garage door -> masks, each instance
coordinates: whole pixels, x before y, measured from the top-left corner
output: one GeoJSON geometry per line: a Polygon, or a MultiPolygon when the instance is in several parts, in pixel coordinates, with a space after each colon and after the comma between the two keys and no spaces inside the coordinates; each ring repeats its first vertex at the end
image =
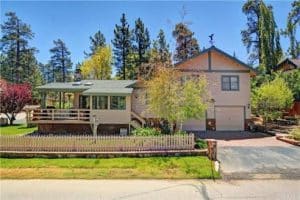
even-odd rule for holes
{"type": "Polygon", "coordinates": [[[217,107],[215,108],[216,118],[216,130],[230,130],[237,131],[244,130],[244,108],[242,107],[217,107]]]}
{"type": "Polygon", "coordinates": [[[206,130],[206,126],[205,119],[198,120],[196,119],[192,119],[185,121],[183,124],[183,130],[188,131],[202,131],[206,130]]]}

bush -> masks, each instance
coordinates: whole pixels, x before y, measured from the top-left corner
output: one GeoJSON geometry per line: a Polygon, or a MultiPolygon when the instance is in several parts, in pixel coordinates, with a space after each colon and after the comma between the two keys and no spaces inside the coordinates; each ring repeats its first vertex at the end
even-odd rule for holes
{"type": "Polygon", "coordinates": [[[189,134],[185,131],[179,130],[175,132],[174,135],[184,135],[189,134]]]}
{"type": "Polygon", "coordinates": [[[161,134],[162,133],[158,130],[154,128],[146,127],[144,128],[138,128],[132,131],[132,135],[137,136],[160,136],[161,134]]]}
{"type": "Polygon", "coordinates": [[[294,139],[300,141],[300,127],[296,127],[298,128],[294,128],[290,133],[290,136],[294,139]]]}
{"type": "Polygon", "coordinates": [[[196,149],[206,149],[207,147],[207,142],[205,140],[201,139],[197,139],[195,143],[196,143],[195,146],[196,149]]]}

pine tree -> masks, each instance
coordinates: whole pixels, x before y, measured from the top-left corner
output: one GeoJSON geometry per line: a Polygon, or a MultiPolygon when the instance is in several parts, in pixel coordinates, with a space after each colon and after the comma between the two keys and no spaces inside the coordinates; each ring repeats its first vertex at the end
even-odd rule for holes
{"type": "Polygon", "coordinates": [[[132,34],[130,30],[129,25],[127,21],[124,12],[120,20],[121,24],[119,25],[115,24],[114,34],[115,38],[111,41],[114,46],[113,53],[114,51],[114,58],[115,62],[114,63],[117,71],[117,75],[119,78],[124,79],[124,80],[129,78],[128,73],[129,68],[130,70],[130,60],[129,56],[132,52],[132,34]]]}
{"type": "Polygon", "coordinates": [[[1,61],[4,64],[1,68],[1,72],[6,72],[1,75],[6,79],[11,82],[17,83],[21,83],[28,82],[29,78],[35,70],[37,64],[35,56],[36,49],[28,45],[29,41],[34,37],[34,35],[29,25],[23,22],[18,18],[14,12],[9,12],[4,15],[8,18],[1,26],[2,33],[1,44],[1,51],[2,59],[6,59],[1,61]]]}
{"type": "Polygon", "coordinates": [[[100,30],[98,31],[93,35],[95,36],[90,36],[90,48],[89,46],[90,50],[90,53],[88,53],[84,52],[84,54],[88,57],[93,56],[91,55],[95,54],[96,50],[100,47],[102,47],[106,46],[106,40],[104,36],[101,32],[100,30]]]}
{"type": "Polygon", "coordinates": [[[242,36],[242,40],[247,49],[249,56],[248,61],[253,65],[258,63],[260,71],[264,73],[271,73],[271,72],[281,57],[281,50],[279,34],[277,34],[277,26],[273,14],[272,7],[267,5],[261,0],[248,0],[243,7],[243,11],[247,18],[247,29],[241,31],[242,36]]]}
{"type": "Polygon", "coordinates": [[[50,52],[52,55],[50,60],[50,64],[52,69],[53,80],[59,81],[62,82],[66,82],[69,78],[70,80],[70,69],[72,68],[72,64],[70,56],[71,53],[70,52],[63,41],[61,39],[57,39],[59,40],[54,41],[54,46],[51,50],[50,48],[50,52]]]}
{"type": "Polygon", "coordinates": [[[283,33],[283,35],[287,36],[288,37],[290,41],[290,45],[288,51],[289,55],[293,58],[300,58],[300,41],[297,40],[296,35],[297,28],[299,28],[300,26],[300,1],[294,1],[292,4],[292,9],[289,14],[288,17],[287,22],[287,26],[283,33]]]}
{"type": "Polygon", "coordinates": [[[182,23],[178,23],[177,25],[176,23],[175,29],[173,32],[173,36],[176,40],[176,48],[174,58],[175,61],[178,62],[185,60],[194,56],[198,54],[200,49],[198,43],[198,41],[194,37],[194,33],[190,30],[186,24],[182,23]]]}
{"type": "Polygon", "coordinates": [[[171,54],[169,50],[169,46],[166,41],[164,32],[161,28],[160,30],[156,40],[153,43],[153,51],[157,54],[157,58],[156,59],[161,62],[164,63],[166,62],[171,63],[171,54]]]}
{"type": "Polygon", "coordinates": [[[139,66],[143,63],[144,63],[148,62],[149,57],[147,54],[149,51],[151,43],[150,40],[149,32],[147,28],[145,28],[144,24],[140,18],[138,18],[135,22],[134,36],[133,36],[135,44],[134,43],[133,47],[138,56],[136,60],[137,66],[139,66]]]}

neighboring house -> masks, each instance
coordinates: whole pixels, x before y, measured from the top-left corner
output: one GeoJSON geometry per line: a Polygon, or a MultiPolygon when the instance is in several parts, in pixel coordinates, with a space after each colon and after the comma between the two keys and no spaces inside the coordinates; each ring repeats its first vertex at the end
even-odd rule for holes
{"type": "MultiPolygon", "coordinates": [[[[43,100],[42,107],[47,108],[46,101],[46,94],[56,92],[73,94],[72,109],[59,109],[53,108],[35,110],[31,117],[31,122],[38,124],[39,130],[42,132],[64,131],[81,133],[116,134],[125,134],[129,132],[131,128],[142,126],[148,121],[155,119],[155,116],[145,111],[147,107],[145,98],[146,92],[141,82],[129,80],[83,80],[79,82],[63,83],[52,83],[41,86],[37,88],[43,95],[43,100]]],[[[251,114],[250,103],[250,76],[255,74],[254,70],[250,67],[242,62],[213,46],[203,51],[198,55],[186,61],[176,64],[175,67],[182,72],[182,77],[186,78],[203,74],[207,77],[208,83],[208,88],[211,94],[211,104],[205,115],[205,119],[200,120],[194,119],[190,119],[184,123],[183,129],[190,131],[221,130],[234,130],[238,131],[245,130],[251,114]]]]}
{"type": "MultiPolygon", "coordinates": [[[[275,69],[277,70],[275,71],[281,71],[284,73],[291,73],[296,70],[300,70],[300,59],[293,59],[287,58],[278,63],[278,64],[275,69]]],[[[291,109],[289,109],[287,115],[291,116],[300,115],[300,99],[295,99],[294,103],[291,109]]]]}
{"type": "Polygon", "coordinates": [[[278,64],[275,69],[277,70],[275,71],[280,71],[280,70],[284,72],[290,71],[291,70],[300,69],[300,59],[293,59],[287,58],[285,59],[278,63],[278,64]]]}

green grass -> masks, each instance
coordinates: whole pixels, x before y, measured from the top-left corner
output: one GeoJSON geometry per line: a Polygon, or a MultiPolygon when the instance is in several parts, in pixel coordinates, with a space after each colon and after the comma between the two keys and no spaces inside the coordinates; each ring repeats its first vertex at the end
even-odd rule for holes
{"type": "Polygon", "coordinates": [[[0,127],[0,135],[7,136],[20,135],[24,135],[32,132],[38,129],[36,128],[38,127],[34,127],[28,128],[27,129],[26,124],[17,124],[10,126],[6,126],[0,127]]]}
{"type": "Polygon", "coordinates": [[[188,157],[159,157],[137,158],[111,158],[107,159],[103,158],[99,159],[75,158],[55,159],[40,158],[18,159],[0,158],[0,173],[2,179],[32,179],[36,178],[43,179],[51,178],[60,179],[127,179],[131,178],[156,179],[190,179],[213,178],[218,178],[221,176],[211,168],[212,164],[208,158],[203,156],[193,156],[188,157]]]}

